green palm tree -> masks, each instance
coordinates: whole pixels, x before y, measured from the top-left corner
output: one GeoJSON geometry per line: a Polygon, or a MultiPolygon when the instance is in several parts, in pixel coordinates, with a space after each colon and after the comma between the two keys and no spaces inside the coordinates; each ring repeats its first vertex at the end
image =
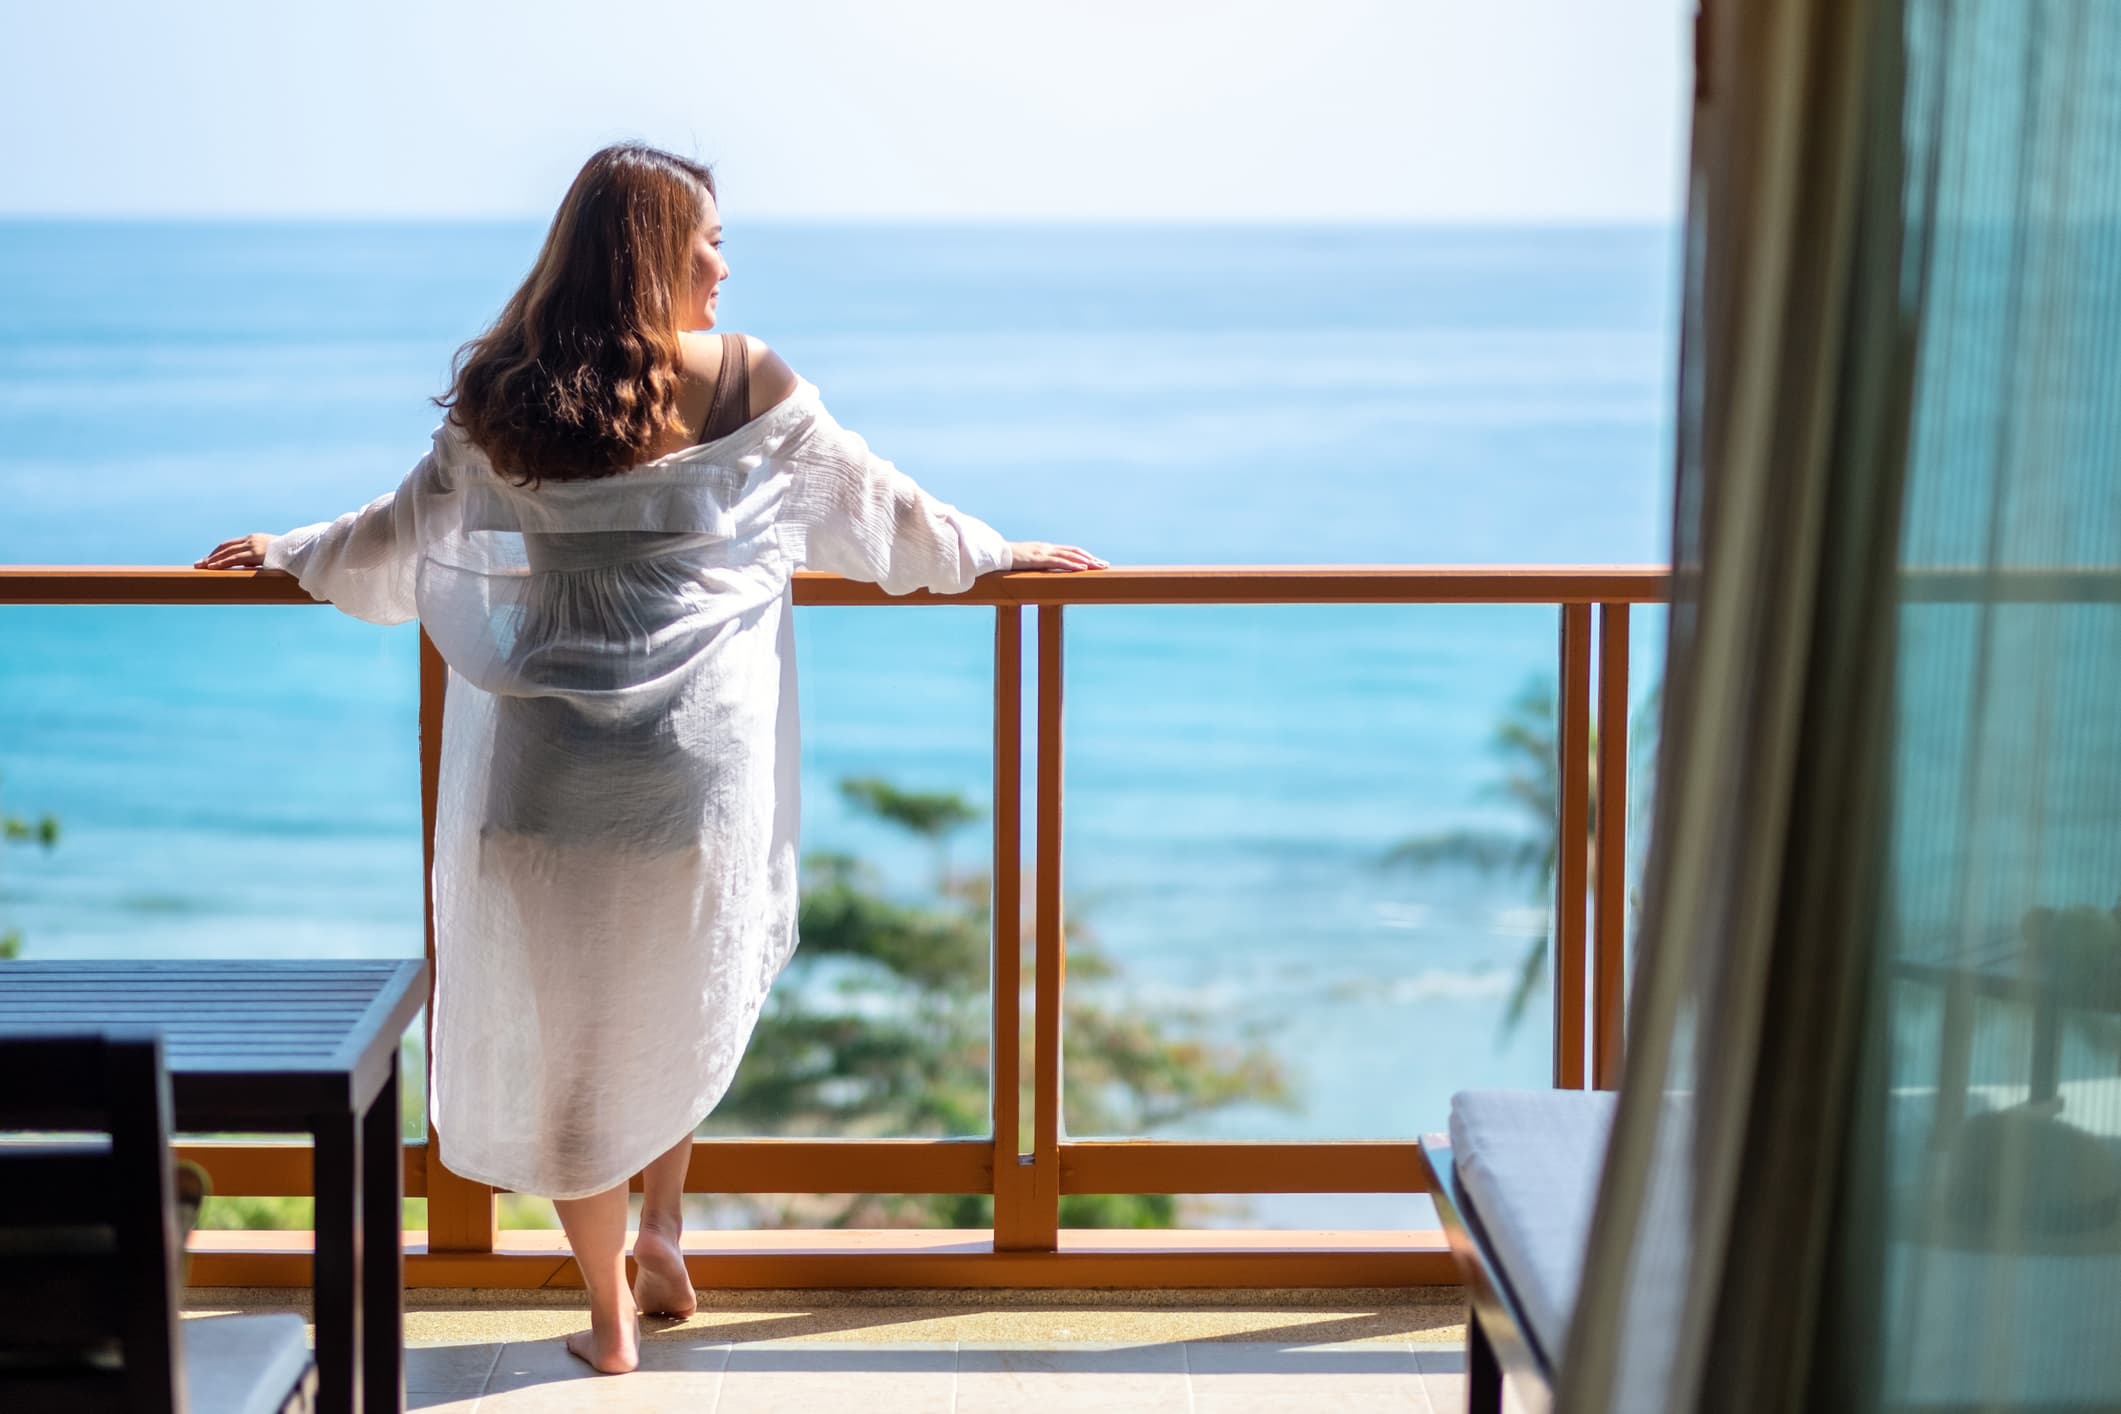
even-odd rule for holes
{"type": "MultiPolygon", "coordinates": [[[[1553,898],[1560,846],[1558,718],[1554,680],[1541,677],[1529,681],[1509,703],[1490,737],[1489,751],[1501,766],[1501,777],[1483,793],[1515,805],[1521,829],[1448,831],[1405,840],[1388,851],[1383,861],[1387,866],[1420,868],[1461,867],[1481,873],[1525,880],[1541,899],[1553,898]]],[[[1547,975],[1552,929],[1543,927],[1522,956],[1503,1020],[1505,1032],[1519,1024],[1547,975]]],[[[1655,723],[1661,700],[1661,684],[1652,689],[1630,732],[1631,773],[1640,792],[1654,759],[1655,723]]],[[[1594,721],[1589,746],[1589,827],[1581,847],[1590,852],[1596,835],[1598,732],[1594,721]]],[[[1591,867],[1586,872],[1595,894],[1597,871],[1591,867]]]]}

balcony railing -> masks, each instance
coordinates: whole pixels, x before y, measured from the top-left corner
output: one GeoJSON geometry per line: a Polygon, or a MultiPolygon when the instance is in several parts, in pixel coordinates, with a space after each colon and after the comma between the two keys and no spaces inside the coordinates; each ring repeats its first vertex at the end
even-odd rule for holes
{"type": "MultiPolygon", "coordinates": [[[[808,573],[796,576],[795,603],[805,606],[979,605],[994,609],[991,1131],[972,1139],[696,1139],[686,1188],[693,1193],[991,1194],[993,1229],[687,1233],[687,1259],[696,1282],[709,1287],[1222,1287],[1391,1286],[1456,1280],[1440,1231],[1075,1230],[1059,1227],[1060,1197],[1070,1194],[1424,1193],[1415,1141],[1230,1142],[1062,1139],[1061,1110],[1064,616],[1068,608],[1101,605],[1363,604],[1555,605],[1559,612],[1559,821],[1555,904],[1552,1079],[1561,1088],[1617,1085],[1622,1043],[1630,608],[1667,598],[1669,573],[1652,567],[1154,567],[1071,575],[991,575],[966,594],[887,596],[874,586],[808,573]],[[1037,610],[1029,1149],[1021,1141],[1023,738],[1024,610],[1037,610]]],[[[431,1131],[406,1147],[405,1194],[428,1200],[428,1230],[408,1234],[408,1285],[526,1287],[575,1281],[557,1233],[497,1229],[494,1191],[441,1167],[431,1131]]],[[[134,567],[0,568],[0,604],[282,605],[314,602],[287,576],[134,567]]],[[[199,1233],[190,1278],[201,1285],[294,1285],[308,1282],[308,1234],[199,1233]]],[[[226,1196],[309,1196],[312,1181],[306,1144],[215,1142],[183,1146],[226,1196]]],[[[431,881],[445,665],[422,635],[419,720],[430,961],[434,944],[431,881]]]]}

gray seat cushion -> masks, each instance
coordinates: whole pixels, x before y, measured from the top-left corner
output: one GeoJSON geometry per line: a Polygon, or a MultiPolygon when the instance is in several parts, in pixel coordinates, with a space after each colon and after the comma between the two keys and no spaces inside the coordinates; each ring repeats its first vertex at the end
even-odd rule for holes
{"type": "Polygon", "coordinates": [[[1516,1296],[1534,1338],[1549,1361],[1559,1360],[1576,1298],[1594,1203],[1617,1096],[1607,1092],[1543,1091],[1470,1091],[1453,1096],[1450,1126],[1453,1168],[1466,1200],[1487,1239],[1489,1255],[1516,1296]]]}
{"type": "Polygon", "coordinates": [[[189,1408],[196,1414],[278,1414],[312,1361],[304,1320],[292,1314],[259,1315],[203,1317],[181,1321],[185,1384],[189,1408]]]}

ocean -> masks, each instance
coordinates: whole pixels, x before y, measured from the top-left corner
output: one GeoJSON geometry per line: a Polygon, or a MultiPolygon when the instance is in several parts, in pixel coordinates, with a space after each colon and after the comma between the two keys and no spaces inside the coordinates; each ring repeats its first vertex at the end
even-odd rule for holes
{"type": "MultiPolygon", "coordinates": [[[[721,326],[761,335],[821,389],[836,415],[931,490],[1019,538],[1080,542],[1118,564],[1641,563],[1666,555],[1677,293],[1671,229],[1546,229],[735,226],[721,326]]],[[[1403,1137],[1441,1126],[1457,1089],[1547,1081],[1545,999],[1513,1030],[1501,1018],[1519,959],[1547,918],[1531,881],[1382,864],[1396,842],[1450,830],[1525,830],[1490,740],[1503,710],[1555,662],[1556,613],[1536,607],[1082,607],[1067,614],[1066,874],[1069,916],[1111,955],[1133,1004],[1268,1044],[1290,1072],[1293,1103],[1200,1115],[1152,1132],[1233,1137],[1403,1137]]],[[[425,448],[451,352],[490,318],[535,254],[539,225],[0,223],[0,563],[187,564],[222,537],[325,519],[389,489],[425,448]]],[[[0,853],[0,927],[20,928],[28,956],[393,955],[421,949],[414,631],[364,626],[323,608],[0,608],[0,810],[62,819],[61,846],[0,853]]],[[[805,847],[858,852],[909,896],[927,886],[934,855],[849,811],[834,784],[857,774],[989,800],[991,610],[804,609],[797,624],[805,754],[805,847]]],[[[1423,1200],[1296,1197],[1226,1205],[1229,1221],[1349,1226],[1424,1223],[1423,1200]]],[[[1636,610],[1636,693],[1655,680],[1662,615],[1636,610]]],[[[982,826],[951,842],[953,865],[984,860],[982,826]]]]}

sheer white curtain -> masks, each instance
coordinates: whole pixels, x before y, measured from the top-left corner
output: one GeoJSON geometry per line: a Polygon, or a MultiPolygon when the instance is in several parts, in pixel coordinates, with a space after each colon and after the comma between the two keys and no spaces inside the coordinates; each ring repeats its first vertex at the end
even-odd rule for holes
{"type": "Polygon", "coordinates": [[[1569,1410],[2121,1407],[2121,632],[2121,10],[2099,0],[1796,0],[1769,6],[1714,2],[1696,123],[1676,556],[1681,571],[1657,818],[1626,1079],[1559,1394],[1569,1410]]]}

